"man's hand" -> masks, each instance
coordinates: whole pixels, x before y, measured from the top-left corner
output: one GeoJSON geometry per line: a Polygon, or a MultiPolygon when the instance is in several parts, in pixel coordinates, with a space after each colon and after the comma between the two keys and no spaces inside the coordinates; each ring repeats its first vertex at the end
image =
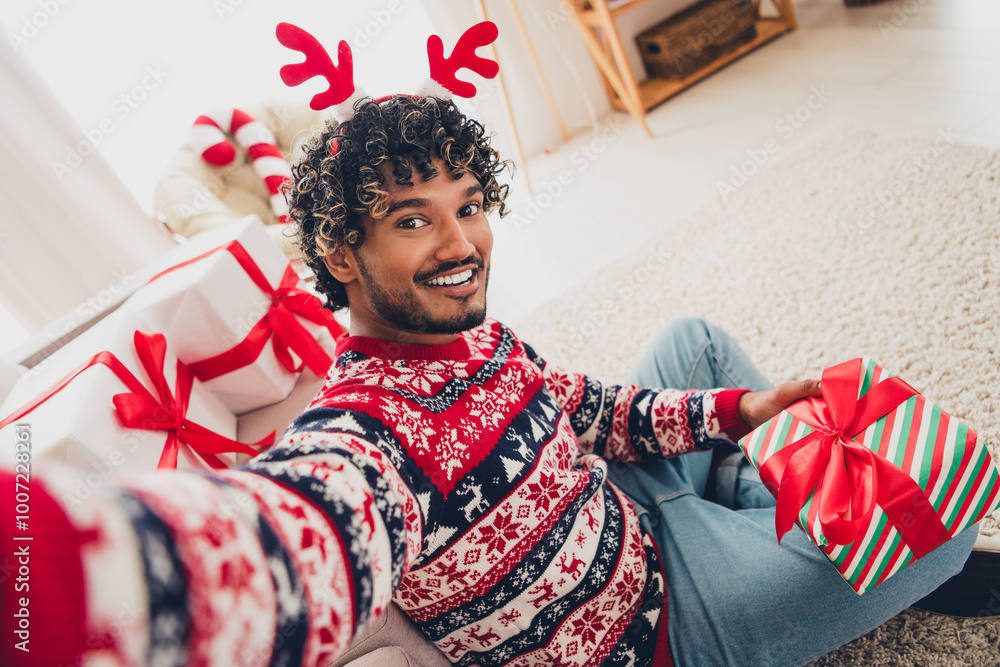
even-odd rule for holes
{"type": "Polygon", "coordinates": [[[819,380],[805,380],[785,383],[768,390],[762,391],[745,393],[740,396],[737,407],[741,417],[750,428],[754,429],[778,414],[793,403],[803,398],[812,396],[817,397],[821,396],[819,380]]]}

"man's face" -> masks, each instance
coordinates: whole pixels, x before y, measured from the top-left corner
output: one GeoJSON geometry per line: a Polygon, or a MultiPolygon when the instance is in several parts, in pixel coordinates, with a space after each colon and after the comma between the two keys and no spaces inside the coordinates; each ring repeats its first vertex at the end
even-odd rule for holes
{"type": "Polygon", "coordinates": [[[481,324],[486,315],[486,291],[493,238],[483,207],[484,192],[477,179],[470,173],[455,181],[442,161],[434,159],[439,175],[425,182],[415,169],[412,186],[395,184],[387,168],[383,171],[389,206],[389,215],[378,221],[368,219],[364,222],[365,240],[359,248],[345,251],[345,263],[355,268],[343,280],[334,270],[334,276],[345,283],[350,305],[352,335],[366,335],[404,342],[431,344],[450,342],[458,333],[481,324]]]}

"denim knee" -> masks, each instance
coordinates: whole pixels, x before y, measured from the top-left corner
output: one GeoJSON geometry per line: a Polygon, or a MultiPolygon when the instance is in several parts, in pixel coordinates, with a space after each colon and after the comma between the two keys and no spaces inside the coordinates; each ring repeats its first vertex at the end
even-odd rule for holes
{"type": "Polygon", "coordinates": [[[979,528],[979,523],[976,523],[954,537],[942,547],[947,546],[951,547],[953,555],[952,562],[948,564],[954,569],[945,579],[949,578],[956,575],[961,572],[975,543],[978,536],[979,528]]]}
{"type": "Polygon", "coordinates": [[[712,344],[712,337],[710,331],[712,325],[706,320],[699,317],[687,316],[673,320],[661,329],[654,342],[653,348],[662,354],[689,356],[699,354],[708,346],[712,344]]]}
{"type": "Polygon", "coordinates": [[[692,316],[685,316],[674,319],[665,326],[657,336],[657,343],[681,339],[694,341],[700,338],[706,343],[711,341],[710,329],[713,325],[704,318],[692,316]]]}

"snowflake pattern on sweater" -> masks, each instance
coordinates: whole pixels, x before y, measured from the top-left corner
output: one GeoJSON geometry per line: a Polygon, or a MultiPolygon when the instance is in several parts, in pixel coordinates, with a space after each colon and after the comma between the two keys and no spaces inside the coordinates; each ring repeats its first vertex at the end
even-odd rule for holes
{"type": "MultiPolygon", "coordinates": [[[[607,480],[608,460],[643,461],[711,447],[725,437],[715,407],[717,392],[611,387],[547,363],[499,322],[489,320],[446,346],[411,346],[355,337],[338,340],[338,357],[322,390],[274,449],[242,468],[208,475],[174,472],[141,477],[129,488],[68,511],[75,524],[114,536],[85,546],[82,557],[89,579],[98,581],[101,560],[135,549],[134,576],[122,577],[118,587],[146,604],[134,625],[147,630],[146,638],[112,646],[120,664],[326,665],[343,650],[393,599],[453,663],[464,665],[650,665],[666,592],[657,553],[626,497],[607,480]]],[[[93,595],[94,616],[114,614],[113,605],[93,595]]],[[[60,480],[51,480],[57,498],[60,480]]]]}

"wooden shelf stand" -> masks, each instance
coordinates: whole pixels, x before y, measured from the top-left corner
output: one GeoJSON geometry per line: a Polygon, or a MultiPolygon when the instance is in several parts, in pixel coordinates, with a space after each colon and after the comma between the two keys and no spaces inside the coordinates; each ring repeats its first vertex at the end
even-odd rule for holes
{"type": "Polygon", "coordinates": [[[754,38],[722,54],[712,62],[684,77],[674,79],[651,77],[640,83],[629,65],[623,42],[615,22],[616,18],[650,1],[634,0],[611,10],[606,0],[561,0],[580,32],[590,54],[602,75],[613,105],[632,114],[648,135],[652,136],[645,119],[647,111],[755,49],[797,26],[792,0],[770,0],[776,13],[772,15],[762,15],[763,0],[753,0],[756,19],[757,34],[754,38]]]}

